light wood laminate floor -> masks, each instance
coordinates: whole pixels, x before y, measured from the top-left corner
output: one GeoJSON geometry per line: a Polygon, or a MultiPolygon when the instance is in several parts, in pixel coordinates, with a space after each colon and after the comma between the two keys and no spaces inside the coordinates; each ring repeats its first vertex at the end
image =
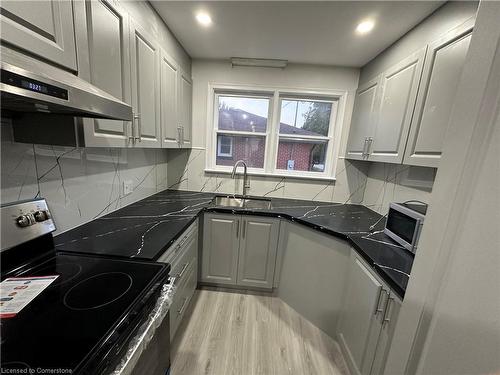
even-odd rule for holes
{"type": "Polygon", "coordinates": [[[206,287],[196,291],[186,316],[179,328],[171,349],[172,375],[196,375],[200,374],[227,375],[328,375],[349,374],[337,343],[278,298],[266,293],[249,292],[206,287]]]}

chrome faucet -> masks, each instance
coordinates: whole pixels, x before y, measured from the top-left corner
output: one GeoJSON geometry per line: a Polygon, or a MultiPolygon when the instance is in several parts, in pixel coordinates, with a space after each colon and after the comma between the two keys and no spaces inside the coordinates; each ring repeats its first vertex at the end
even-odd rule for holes
{"type": "Polygon", "coordinates": [[[243,197],[247,197],[246,196],[247,187],[248,189],[250,187],[248,183],[247,169],[247,165],[245,161],[243,160],[240,160],[236,161],[233,167],[231,178],[234,179],[235,177],[236,170],[239,164],[242,164],[244,168],[243,187],[243,197]]]}

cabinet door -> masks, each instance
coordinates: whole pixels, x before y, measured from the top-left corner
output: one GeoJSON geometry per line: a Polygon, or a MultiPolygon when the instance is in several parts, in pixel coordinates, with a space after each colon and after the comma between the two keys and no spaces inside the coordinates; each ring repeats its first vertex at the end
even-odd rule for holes
{"type": "Polygon", "coordinates": [[[154,37],[145,32],[141,27],[131,20],[131,60],[132,82],[132,101],[135,119],[133,129],[136,147],[161,147],[160,122],[160,52],[158,44],[154,37]]]}
{"type": "Polygon", "coordinates": [[[384,373],[385,366],[395,328],[402,302],[395,294],[391,292],[387,301],[385,309],[382,317],[381,330],[378,338],[374,360],[371,366],[370,375],[380,375],[384,373]]]}
{"type": "Polygon", "coordinates": [[[347,284],[347,289],[344,302],[344,308],[337,328],[340,343],[346,353],[347,360],[359,373],[365,360],[365,355],[370,336],[372,329],[372,324],[376,324],[376,315],[380,314],[380,307],[383,303],[379,301],[383,295],[382,290],[382,285],[356,256],[351,257],[351,264],[347,284]]]}
{"type": "Polygon", "coordinates": [[[201,282],[235,285],[237,284],[238,252],[239,250],[240,224],[240,217],[235,215],[206,214],[204,220],[204,235],[202,257],[201,282]]]}
{"type": "Polygon", "coordinates": [[[179,147],[179,140],[178,101],[179,67],[174,60],[163,51],[160,64],[161,76],[161,123],[162,147],[171,148],[179,147]]]}
{"type": "Polygon", "coordinates": [[[356,94],[351,124],[346,152],[346,158],[358,160],[366,160],[367,156],[367,149],[369,142],[369,138],[374,136],[374,130],[376,122],[376,111],[379,94],[380,76],[378,76],[359,87],[356,94]]]}
{"type": "Polygon", "coordinates": [[[238,273],[238,285],[272,289],[273,286],[279,228],[279,221],[273,219],[248,217],[242,216],[242,227],[239,252],[238,273]]]}
{"type": "Polygon", "coordinates": [[[438,167],[445,135],[458,84],[460,80],[462,69],[468,49],[471,37],[471,25],[464,25],[429,45],[416,104],[415,111],[412,121],[404,159],[404,164],[421,166],[438,167]]]}
{"type": "MultiPolygon", "coordinates": [[[[127,103],[131,104],[130,56],[129,51],[129,19],[127,13],[114,3],[106,0],[86,0],[83,12],[86,18],[86,43],[78,43],[79,53],[81,48],[87,48],[88,60],[80,63],[87,63],[88,77],[86,77],[91,83],[110,94],[127,103]]],[[[131,145],[131,122],[101,119],[84,119],[85,146],[90,147],[126,147],[131,145]]],[[[78,16],[79,4],[75,4],[75,11],[78,16]]]]}
{"type": "Polygon", "coordinates": [[[1,34],[2,41],[6,42],[33,54],[72,70],[77,71],[76,51],[72,5],[70,1],[47,0],[31,1],[7,1],[0,2],[1,14],[0,18],[1,34]]]}
{"type": "Polygon", "coordinates": [[[383,73],[380,86],[381,99],[379,107],[377,109],[377,123],[374,137],[369,150],[369,161],[376,161],[394,163],[400,163],[402,162],[410,125],[415,104],[418,87],[421,76],[425,51],[425,47],[392,67],[383,73]]]}
{"type": "Polygon", "coordinates": [[[191,147],[192,123],[192,82],[190,77],[183,71],[179,76],[180,77],[179,88],[179,117],[180,125],[182,129],[182,147],[188,148],[191,147]]]}

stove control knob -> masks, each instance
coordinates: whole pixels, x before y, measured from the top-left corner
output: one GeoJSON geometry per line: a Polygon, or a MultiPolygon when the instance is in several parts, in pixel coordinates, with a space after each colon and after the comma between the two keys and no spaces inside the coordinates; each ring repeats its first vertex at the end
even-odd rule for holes
{"type": "Polygon", "coordinates": [[[17,225],[22,228],[30,226],[32,223],[32,221],[28,215],[20,215],[16,220],[17,225]]]}
{"type": "Polygon", "coordinates": [[[37,211],[34,213],[34,217],[36,221],[37,222],[41,222],[46,220],[50,218],[49,217],[48,211],[37,211]]]}

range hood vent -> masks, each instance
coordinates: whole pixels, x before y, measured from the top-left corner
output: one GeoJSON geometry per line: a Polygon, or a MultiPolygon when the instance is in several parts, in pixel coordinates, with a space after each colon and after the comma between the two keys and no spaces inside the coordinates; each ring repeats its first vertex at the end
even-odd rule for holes
{"type": "Polygon", "coordinates": [[[58,114],[77,117],[86,117],[132,121],[133,115],[131,106],[112,96],[71,73],[27,57],[21,56],[2,47],[1,76],[0,90],[1,94],[1,111],[44,113],[58,114]]]}

